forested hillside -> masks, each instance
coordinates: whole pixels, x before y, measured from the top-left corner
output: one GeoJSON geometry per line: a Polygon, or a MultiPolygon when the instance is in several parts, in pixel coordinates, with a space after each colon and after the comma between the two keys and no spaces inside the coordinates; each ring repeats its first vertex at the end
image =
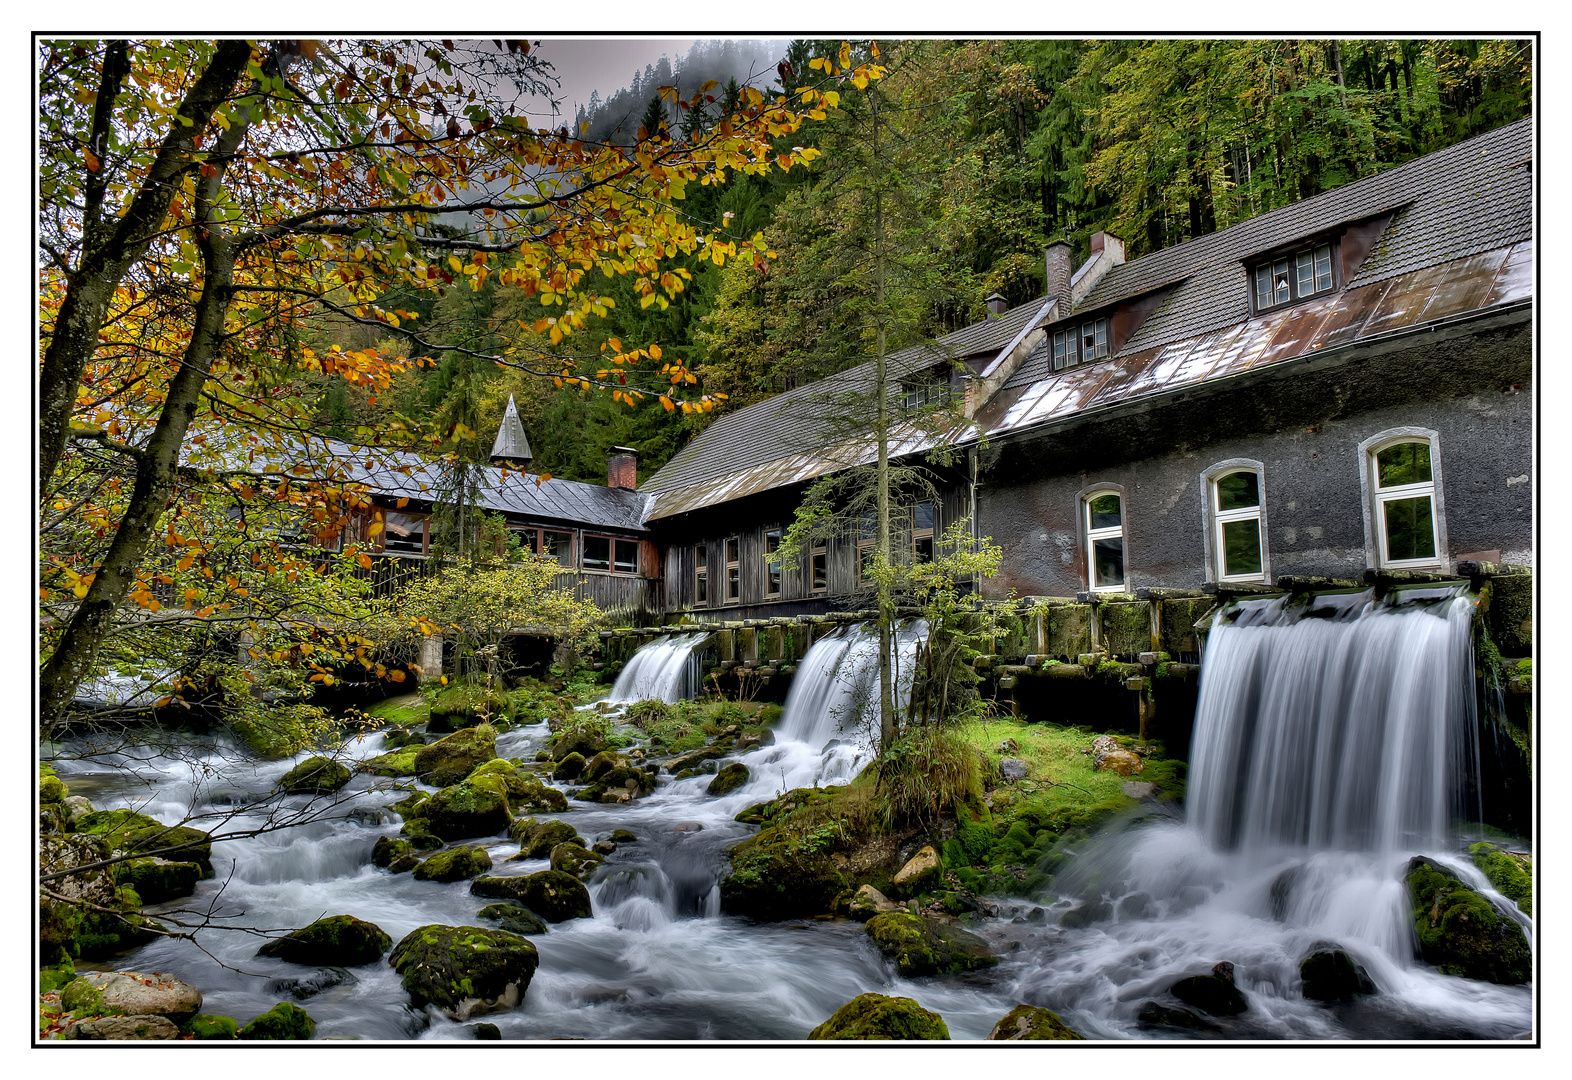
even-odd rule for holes
{"type": "MultiPolygon", "coordinates": [[[[839,108],[784,142],[824,150],[809,168],[736,178],[728,186],[691,188],[681,209],[744,240],[761,231],[775,260],[677,261],[670,272],[690,278],[675,301],[641,299],[624,276],[603,283],[616,307],[571,340],[580,359],[612,339],[652,343],[689,363],[705,391],[728,395],[722,410],[750,403],[865,359],[869,345],[862,318],[865,268],[853,254],[868,224],[867,175],[902,194],[899,223],[902,318],[890,348],[941,334],[982,317],[984,298],[998,291],[1014,305],[1041,294],[1043,246],[1062,236],[1084,257],[1089,234],[1105,229],[1127,240],[1131,258],[1208,233],[1517,119],[1533,108],[1529,41],[1037,41],[880,41],[885,79],[842,95],[839,108]]],[[[536,454],[535,469],[562,477],[604,482],[606,449],[625,444],[639,450],[641,478],[658,468],[715,413],[668,411],[647,397],[636,409],[598,393],[462,357],[461,349],[551,360],[563,348],[532,329],[546,312],[539,301],[490,279],[477,291],[451,287],[441,299],[393,304],[418,313],[433,355],[374,398],[333,381],[323,396],[318,425],[347,438],[357,426],[431,425],[460,414],[476,416],[482,456],[512,393],[536,454]],[[455,412],[456,393],[473,407],[455,412]]],[[[724,117],[738,89],[728,80],[746,51],[727,43],[698,48],[682,61],[682,96],[715,79],[703,117],[658,98],[670,67],[643,72],[630,87],[580,112],[589,137],[617,142],[681,141],[699,120],[724,117]]],[[[772,93],[791,93],[840,42],[794,41],[777,69],[764,64],[772,93]]],[[[339,342],[366,346],[366,330],[344,326],[339,342]]],[[[408,346],[388,339],[382,346],[402,354],[408,346]]]]}

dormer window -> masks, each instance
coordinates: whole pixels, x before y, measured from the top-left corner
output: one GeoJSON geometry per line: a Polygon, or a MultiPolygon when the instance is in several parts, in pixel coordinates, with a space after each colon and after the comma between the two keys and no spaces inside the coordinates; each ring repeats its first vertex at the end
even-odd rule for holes
{"type": "Polygon", "coordinates": [[[1080,363],[1086,363],[1109,356],[1107,318],[1098,318],[1081,323],[1078,327],[1073,324],[1053,332],[1053,371],[1060,371],[1080,363]]]}
{"type": "Polygon", "coordinates": [[[1332,291],[1336,285],[1333,264],[1334,246],[1330,242],[1275,256],[1251,269],[1255,310],[1259,312],[1332,291]]]}

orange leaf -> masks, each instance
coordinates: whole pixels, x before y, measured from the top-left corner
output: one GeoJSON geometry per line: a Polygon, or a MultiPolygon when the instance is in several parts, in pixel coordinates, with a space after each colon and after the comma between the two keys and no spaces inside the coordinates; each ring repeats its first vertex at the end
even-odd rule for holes
{"type": "Polygon", "coordinates": [[[395,670],[388,673],[389,680],[395,682],[404,682],[406,677],[404,672],[399,670],[395,670]]]}

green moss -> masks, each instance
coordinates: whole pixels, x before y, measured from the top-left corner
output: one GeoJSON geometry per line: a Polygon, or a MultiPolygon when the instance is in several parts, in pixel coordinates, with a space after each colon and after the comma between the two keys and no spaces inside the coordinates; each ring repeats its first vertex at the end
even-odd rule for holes
{"type": "Polygon", "coordinates": [[[1480,842],[1470,846],[1469,851],[1473,861],[1497,891],[1511,900],[1526,914],[1533,915],[1532,896],[1533,888],[1531,859],[1516,857],[1487,842],[1480,842]]]}
{"type": "Polygon", "coordinates": [[[39,993],[47,993],[60,989],[71,982],[76,976],[74,965],[69,957],[64,957],[58,965],[41,969],[39,977],[39,993]]]}
{"type": "Polygon", "coordinates": [[[100,989],[92,982],[84,978],[77,978],[63,988],[60,993],[61,1006],[65,1011],[81,1016],[102,1014],[101,1004],[102,996],[100,989]]]}
{"type": "Polygon", "coordinates": [[[365,761],[361,767],[362,771],[378,776],[387,777],[397,777],[412,776],[416,774],[416,747],[411,747],[378,755],[365,761]]]}
{"type": "Polygon", "coordinates": [[[290,1003],[281,1002],[268,1011],[255,1018],[238,1031],[238,1038],[242,1040],[259,1041],[285,1041],[308,1040],[314,1036],[315,1022],[306,1011],[290,1003]]]}
{"type": "Polygon", "coordinates": [[[408,727],[425,723],[429,716],[429,704],[418,692],[385,699],[363,710],[367,715],[392,724],[408,727]]]}
{"type": "Polygon", "coordinates": [[[844,1005],[807,1035],[808,1040],[918,1040],[923,1041],[950,1040],[949,1032],[941,1016],[923,1008],[912,998],[865,993],[844,1005]]]}
{"type": "Polygon", "coordinates": [[[56,803],[64,800],[68,793],[66,785],[56,775],[52,767],[47,764],[40,764],[38,793],[40,803],[56,803]]]}
{"type": "Polygon", "coordinates": [[[1024,1005],[1015,1008],[998,1022],[986,1038],[992,1041],[1038,1040],[1052,1040],[1061,1041],[1084,1040],[1083,1036],[1067,1026],[1058,1015],[1048,1010],[1024,1005]]]}
{"type": "Polygon", "coordinates": [[[866,924],[865,931],[878,949],[895,961],[898,970],[903,977],[952,974],[990,966],[999,963],[981,938],[951,924],[902,912],[888,912],[876,916],[866,924]]]}
{"type": "Polygon", "coordinates": [[[201,1014],[186,1022],[182,1027],[183,1031],[193,1036],[196,1041],[224,1041],[238,1039],[239,1023],[232,1018],[225,1016],[201,1014]]]}
{"type": "Polygon", "coordinates": [[[1413,921],[1423,958],[1444,973],[1509,985],[1522,984],[1530,978],[1532,957],[1520,925],[1499,915],[1485,897],[1463,885],[1450,871],[1428,859],[1415,856],[1408,864],[1407,886],[1413,903],[1413,921]]]}

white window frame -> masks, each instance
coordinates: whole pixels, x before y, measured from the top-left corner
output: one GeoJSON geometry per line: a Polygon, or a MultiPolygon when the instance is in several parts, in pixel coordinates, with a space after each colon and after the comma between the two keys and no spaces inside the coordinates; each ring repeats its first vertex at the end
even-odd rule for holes
{"type": "Polygon", "coordinates": [[[1129,579],[1128,551],[1125,532],[1125,492],[1119,488],[1104,486],[1091,489],[1081,496],[1081,527],[1085,539],[1086,569],[1089,592],[1124,593],[1129,579]],[[1123,554],[1122,563],[1122,579],[1117,583],[1102,585],[1096,583],[1096,571],[1095,540],[1120,539],[1123,554]],[[1120,524],[1116,526],[1094,528],[1091,524],[1091,502],[1104,495],[1114,495],[1120,502],[1120,524]]]}
{"type": "Polygon", "coordinates": [[[1439,569],[1445,573],[1450,566],[1443,491],[1443,479],[1438,432],[1414,426],[1385,430],[1359,443],[1359,456],[1365,525],[1367,565],[1373,569],[1439,569]],[[1416,497],[1429,497],[1431,501],[1431,518],[1436,554],[1428,558],[1393,560],[1388,558],[1384,507],[1387,502],[1416,497]],[[1393,446],[1408,442],[1423,442],[1429,445],[1431,476],[1430,481],[1387,488],[1379,488],[1377,454],[1393,446]]]}
{"type": "Polygon", "coordinates": [[[1200,475],[1201,496],[1206,525],[1204,536],[1205,559],[1208,571],[1208,580],[1236,582],[1271,581],[1270,549],[1266,505],[1266,489],[1263,463],[1254,459],[1234,458],[1216,463],[1200,475]],[[1253,519],[1258,521],[1262,568],[1258,574],[1223,576],[1225,547],[1221,527],[1229,522],[1253,519]],[[1257,478],[1258,503],[1256,507],[1232,511],[1219,511],[1217,482],[1237,472],[1254,472],[1257,478]]]}

